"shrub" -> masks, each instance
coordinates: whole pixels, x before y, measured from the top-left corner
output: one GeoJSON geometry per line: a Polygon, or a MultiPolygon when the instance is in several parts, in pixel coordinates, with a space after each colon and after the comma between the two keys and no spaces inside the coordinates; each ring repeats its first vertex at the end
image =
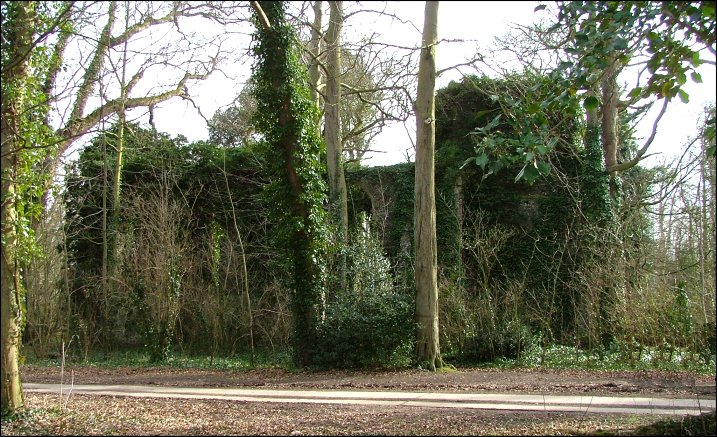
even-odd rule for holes
{"type": "Polygon", "coordinates": [[[319,342],[315,359],[316,364],[321,366],[343,368],[391,366],[409,364],[415,331],[414,312],[415,304],[411,292],[394,288],[390,270],[390,264],[382,252],[381,245],[367,227],[360,226],[353,237],[353,243],[347,250],[347,261],[349,273],[350,291],[339,293],[335,300],[327,305],[325,318],[319,329],[319,342]]]}
{"type": "Polygon", "coordinates": [[[407,364],[411,356],[414,331],[412,301],[405,295],[398,292],[376,292],[367,289],[361,296],[349,296],[335,303],[328,305],[326,319],[319,329],[319,347],[317,348],[316,363],[324,366],[341,368],[376,367],[407,364]]]}

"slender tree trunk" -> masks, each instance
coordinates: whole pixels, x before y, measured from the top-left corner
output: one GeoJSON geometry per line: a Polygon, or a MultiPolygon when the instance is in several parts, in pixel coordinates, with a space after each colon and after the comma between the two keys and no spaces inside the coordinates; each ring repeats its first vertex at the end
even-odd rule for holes
{"type": "Polygon", "coordinates": [[[322,1],[320,0],[315,1],[313,6],[314,14],[314,18],[309,49],[311,58],[309,65],[309,73],[312,86],[311,89],[312,98],[318,107],[321,108],[321,95],[319,91],[321,79],[320,66],[321,45],[322,9],[322,1]]]}
{"type": "Polygon", "coordinates": [[[438,311],[437,262],[434,156],[435,142],[435,98],[434,94],[436,77],[435,58],[437,39],[437,23],[438,1],[426,1],[425,8],[423,38],[419,67],[416,106],[417,135],[416,140],[414,233],[416,256],[415,272],[416,288],[416,319],[418,324],[416,349],[418,362],[425,362],[432,371],[443,366],[440,353],[438,311]]]}
{"type": "Polygon", "coordinates": [[[12,27],[4,36],[8,37],[8,53],[3,54],[3,58],[8,59],[11,66],[4,74],[3,80],[14,95],[4,92],[1,99],[0,160],[2,174],[1,189],[0,225],[2,229],[2,239],[0,261],[0,319],[2,350],[2,357],[0,361],[0,407],[4,410],[16,411],[25,407],[19,371],[19,354],[22,332],[22,288],[18,254],[18,240],[16,230],[18,215],[17,185],[18,168],[21,164],[18,155],[22,140],[19,135],[21,131],[21,119],[24,109],[24,85],[28,77],[28,55],[32,40],[34,9],[34,2],[16,2],[8,7],[8,25],[12,27]]]}
{"type": "MultiPolygon", "coordinates": [[[[126,70],[127,66],[127,50],[128,40],[124,40],[120,84],[120,107],[118,111],[118,125],[116,157],[112,186],[112,197],[111,212],[108,229],[109,245],[108,270],[109,278],[109,290],[114,290],[117,273],[117,264],[119,256],[119,248],[118,241],[121,205],[121,189],[125,135],[126,114],[125,105],[127,94],[126,70]]],[[[125,28],[129,28],[129,5],[125,1],[125,28]]]]}
{"type": "MultiPolygon", "coordinates": [[[[330,20],[327,35],[328,58],[327,69],[325,107],[325,140],[327,151],[327,165],[329,184],[329,198],[331,219],[338,231],[337,238],[339,247],[346,246],[348,238],[348,217],[346,184],[344,175],[340,112],[341,93],[340,80],[341,62],[340,49],[340,36],[343,19],[342,1],[330,1],[330,20]]],[[[338,261],[339,276],[341,289],[346,291],[346,256],[343,250],[338,261]]]]}
{"type": "Polygon", "coordinates": [[[109,250],[108,225],[108,207],[107,203],[108,193],[108,170],[107,147],[106,140],[102,142],[103,169],[102,213],[101,229],[102,243],[102,289],[105,296],[107,296],[108,292],[109,250]]]}

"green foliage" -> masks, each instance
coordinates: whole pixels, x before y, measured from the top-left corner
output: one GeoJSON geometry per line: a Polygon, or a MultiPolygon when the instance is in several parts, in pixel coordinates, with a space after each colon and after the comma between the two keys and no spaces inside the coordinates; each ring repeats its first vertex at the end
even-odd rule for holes
{"type": "Polygon", "coordinates": [[[413,296],[394,287],[389,262],[382,254],[382,250],[377,241],[366,232],[359,231],[348,251],[347,256],[350,267],[349,276],[353,291],[340,296],[327,306],[326,317],[319,330],[319,346],[317,356],[317,364],[330,367],[380,367],[406,365],[410,362],[414,333],[413,310],[413,296]]]}
{"type": "Polygon", "coordinates": [[[474,87],[473,95],[478,94],[482,106],[473,114],[471,138],[475,139],[474,155],[466,159],[461,168],[470,168],[474,164],[480,168],[483,179],[504,169],[516,169],[515,182],[524,181],[532,185],[540,176],[547,176],[551,170],[551,156],[555,155],[556,148],[569,148],[574,145],[573,136],[579,111],[576,99],[556,86],[554,77],[542,77],[525,72],[519,75],[511,75],[499,80],[466,76],[461,84],[452,84],[441,92],[449,98],[456,93],[450,88],[474,87]]]}
{"type": "MultiPolygon", "coordinates": [[[[371,217],[371,223],[372,229],[383,242],[383,248],[394,268],[399,268],[401,256],[407,255],[409,259],[413,259],[413,223],[414,201],[414,186],[415,180],[413,163],[402,163],[389,166],[375,167],[350,168],[346,170],[347,187],[353,196],[349,201],[349,211],[350,221],[357,226],[363,224],[359,218],[361,212],[385,214],[385,217],[375,215],[371,217]],[[371,211],[372,206],[377,211],[371,211]],[[372,198],[376,203],[372,205],[372,198]],[[408,241],[408,247],[404,244],[408,241]]],[[[402,275],[398,272],[394,272],[397,277],[402,275]]],[[[438,222],[439,230],[442,223],[438,222]]]]}
{"type": "MultiPolygon", "coordinates": [[[[559,2],[558,21],[550,31],[571,29],[570,45],[564,51],[577,57],[577,62],[565,62],[561,69],[569,72],[569,87],[573,93],[580,89],[586,90],[599,80],[599,72],[606,68],[611,57],[616,59],[624,66],[632,57],[645,57],[649,74],[647,82],[632,89],[627,95],[634,101],[652,96],[671,99],[677,96],[685,103],[690,98],[681,87],[686,83],[688,74],[694,82],[700,83],[702,79],[694,69],[703,63],[699,55],[700,46],[714,49],[715,39],[715,4],[710,1],[676,2],[622,2],[602,1],[590,2],[559,2]]],[[[584,102],[586,107],[593,106],[598,100],[588,95],[584,102]]]]}
{"type": "Polygon", "coordinates": [[[319,327],[319,345],[317,349],[316,362],[320,366],[344,368],[402,366],[410,364],[415,327],[413,319],[414,299],[411,292],[394,286],[389,260],[383,254],[381,245],[370,229],[364,227],[368,222],[365,214],[361,214],[359,225],[354,233],[351,246],[347,249],[348,279],[351,284],[351,290],[338,296],[327,305],[325,321],[319,327]]]}
{"type": "Polygon", "coordinates": [[[149,353],[149,361],[152,363],[164,362],[170,356],[172,348],[173,333],[167,322],[161,322],[158,327],[154,325],[151,325],[147,328],[145,348],[149,353]]]}
{"type": "Polygon", "coordinates": [[[482,367],[512,368],[525,368],[580,369],[607,371],[640,371],[691,372],[707,375],[715,375],[715,356],[713,355],[705,360],[688,350],[679,348],[672,354],[668,354],[656,347],[646,347],[638,360],[626,353],[630,345],[615,343],[609,348],[586,350],[573,346],[557,344],[548,344],[541,346],[543,340],[538,334],[529,345],[521,356],[517,358],[508,358],[500,357],[492,361],[481,364],[482,367]]]}
{"type": "Polygon", "coordinates": [[[404,366],[410,363],[414,331],[412,298],[407,295],[393,291],[385,292],[366,288],[360,296],[348,296],[327,306],[325,321],[319,327],[319,342],[315,364],[322,366],[343,368],[404,366]]]}
{"type": "MultiPolygon", "coordinates": [[[[3,347],[8,347],[16,336],[12,332],[21,333],[25,327],[26,305],[25,282],[24,274],[29,263],[43,256],[33,225],[40,219],[43,211],[43,201],[52,176],[44,168],[45,161],[57,152],[57,142],[53,131],[47,123],[50,106],[44,87],[45,76],[57,61],[48,53],[43,33],[55,32],[54,21],[62,5],[43,2],[3,2],[1,6],[2,12],[0,55],[2,74],[0,82],[0,94],[2,98],[2,165],[0,169],[2,184],[2,238],[3,273],[14,277],[4,279],[3,300],[14,307],[7,310],[12,319],[3,322],[3,347]]],[[[9,399],[3,393],[3,402],[9,399]]]]}
{"type": "Polygon", "coordinates": [[[537,346],[536,339],[528,326],[518,318],[509,319],[499,318],[498,324],[487,330],[477,329],[470,343],[461,352],[461,358],[468,361],[491,362],[499,358],[504,359],[521,359],[526,352],[537,346]]]}
{"type": "Polygon", "coordinates": [[[269,215],[276,226],[273,230],[277,247],[283,252],[284,267],[292,275],[291,294],[294,344],[298,363],[306,365],[311,364],[318,320],[316,312],[323,293],[324,263],[327,248],[324,203],[326,195],[326,186],[321,175],[322,165],[319,160],[322,145],[317,127],[318,111],[310,97],[307,72],[300,61],[300,48],[293,31],[285,17],[285,6],[283,2],[261,2],[261,6],[272,27],[265,29],[255,14],[255,43],[252,49],[257,61],[253,69],[253,80],[256,85],[254,94],[257,104],[254,120],[258,131],[263,137],[262,144],[266,178],[271,181],[264,190],[268,204],[273,205],[269,215]]]}
{"type": "MultiPolygon", "coordinates": [[[[178,351],[173,351],[162,361],[153,361],[148,350],[140,349],[125,348],[118,351],[104,351],[100,353],[91,353],[84,359],[79,359],[71,354],[66,357],[66,362],[89,367],[114,369],[131,367],[142,368],[151,368],[198,369],[222,371],[240,371],[258,368],[276,368],[288,370],[294,370],[291,357],[291,351],[287,350],[267,351],[259,351],[253,356],[249,353],[240,353],[225,357],[218,357],[189,354],[178,351]]],[[[58,364],[56,359],[39,359],[29,356],[26,364],[41,367],[56,367],[58,364]]]]}
{"type": "MultiPolygon", "coordinates": [[[[57,141],[51,128],[46,123],[49,110],[48,97],[44,94],[43,79],[55,61],[51,56],[47,48],[42,43],[29,52],[17,54],[23,59],[7,58],[17,51],[10,45],[17,44],[12,33],[18,31],[14,27],[18,8],[26,7],[16,3],[3,3],[2,24],[2,60],[3,80],[1,81],[3,106],[3,112],[11,105],[18,113],[16,119],[18,131],[12,133],[14,138],[11,151],[8,145],[3,144],[3,153],[14,153],[15,166],[3,168],[3,180],[11,180],[15,188],[12,199],[2,199],[3,203],[12,202],[16,211],[15,234],[17,241],[17,260],[26,263],[41,255],[31,223],[41,215],[43,209],[42,202],[50,175],[39,169],[47,157],[53,156],[57,148],[57,141]],[[16,68],[19,60],[27,63],[27,75],[20,78],[5,74],[16,68]]],[[[31,20],[37,27],[34,31],[37,35],[53,30],[50,26],[53,19],[61,8],[59,4],[30,5],[31,20]]]]}
{"type": "MultiPolygon", "coordinates": [[[[122,184],[123,200],[119,218],[120,264],[121,285],[116,292],[106,291],[99,286],[102,253],[101,218],[104,165],[108,168],[108,182],[112,179],[116,125],[80,151],[80,157],[69,170],[65,195],[68,244],[69,277],[72,281],[73,333],[95,332],[105,349],[143,344],[155,350],[156,360],[166,356],[169,350],[179,347],[202,351],[211,346],[231,354],[244,327],[234,319],[241,308],[239,296],[234,291],[237,276],[233,270],[234,248],[230,246],[236,239],[233,211],[243,211],[236,225],[242,230],[245,246],[267,246],[265,233],[266,209],[259,196],[263,180],[257,169],[261,164],[249,148],[224,150],[219,146],[204,142],[189,144],[182,138],[173,138],[131,124],[126,131],[122,184]],[[181,233],[176,233],[172,244],[185,244],[193,251],[187,256],[168,256],[168,247],[152,248],[147,226],[154,224],[156,214],[150,211],[143,215],[137,212],[150,210],[161,193],[167,205],[184,205],[183,215],[174,221],[183,227],[181,233]],[[160,290],[142,271],[154,271],[150,264],[158,261],[151,250],[172,262],[166,268],[167,279],[153,278],[166,285],[174,313],[169,316],[181,318],[182,330],[156,319],[148,305],[151,294],[160,290]],[[216,339],[215,333],[222,333],[217,343],[207,342],[207,338],[216,339]],[[202,251],[206,241],[206,261],[202,251]],[[148,260],[139,260],[139,256],[150,256],[148,260]]],[[[262,248],[249,265],[249,273],[257,279],[255,294],[263,295],[266,278],[278,275],[269,273],[271,253],[262,248]]]]}
{"type": "Polygon", "coordinates": [[[600,142],[600,135],[599,124],[589,124],[586,129],[585,136],[585,154],[580,172],[582,197],[582,203],[581,208],[589,223],[604,227],[609,223],[612,215],[609,185],[609,177],[605,170],[603,151],[600,142]]]}

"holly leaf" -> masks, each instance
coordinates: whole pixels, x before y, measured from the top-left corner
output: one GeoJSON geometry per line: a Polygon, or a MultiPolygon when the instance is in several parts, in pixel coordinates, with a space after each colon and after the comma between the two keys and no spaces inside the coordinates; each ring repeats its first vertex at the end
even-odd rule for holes
{"type": "Polygon", "coordinates": [[[551,168],[550,164],[544,161],[540,161],[537,165],[537,169],[540,174],[547,176],[550,172],[551,168]]]}
{"type": "Polygon", "coordinates": [[[640,87],[636,87],[632,89],[628,95],[629,98],[635,98],[640,96],[642,92],[642,88],[640,87]]]}
{"type": "Polygon", "coordinates": [[[678,89],[678,95],[681,101],[686,104],[689,103],[689,97],[688,93],[681,89],[678,89]]]}
{"type": "Polygon", "coordinates": [[[516,177],[515,180],[516,183],[520,181],[521,179],[525,180],[528,184],[532,185],[537,178],[540,174],[534,163],[526,163],[516,177]]]}

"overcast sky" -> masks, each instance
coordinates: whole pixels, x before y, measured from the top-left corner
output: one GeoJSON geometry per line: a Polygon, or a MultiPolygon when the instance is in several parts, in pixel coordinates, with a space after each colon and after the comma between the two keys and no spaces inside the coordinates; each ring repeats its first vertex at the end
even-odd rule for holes
{"type": "MultiPolygon", "coordinates": [[[[546,17],[545,12],[533,12],[537,2],[489,2],[441,1],[439,8],[438,39],[464,39],[467,43],[443,43],[437,49],[437,70],[464,62],[467,56],[472,55],[475,47],[486,54],[496,36],[501,36],[509,31],[512,23],[528,24],[537,19],[546,17]]],[[[715,100],[715,65],[704,65],[699,68],[704,82],[698,85],[688,81],[684,88],[690,94],[690,102],[687,106],[675,98],[660,124],[657,136],[649,151],[662,154],[648,161],[654,163],[669,156],[675,155],[695,132],[698,120],[705,105],[715,100]]],[[[416,46],[420,44],[423,21],[424,2],[402,1],[389,5],[389,9],[404,20],[410,21],[414,25],[380,19],[375,16],[362,21],[359,13],[346,22],[343,39],[349,39],[354,35],[374,31],[385,35],[383,41],[391,41],[398,45],[416,46]]],[[[189,103],[175,99],[160,106],[156,113],[157,128],[172,135],[183,134],[191,141],[207,139],[208,133],[204,121],[189,103]]],[[[218,76],[193,89],[192,93],[207,119],[219,108],[229,104],[237,94],[249,73],[251,63],[244,57],[244,63],[233,70],[238,79],[231,80],[218,76]]],[[[370,165],[386,165],[406,161],[407,155],[413,157],[412,145],[415,129],[415,121],[410,121],[407,126],[397,125],[390,128],[376,138],[373,148],[383,151],[364,163],[370,165]]],[[[656,108],[652,117],[647,117],[638,130],[638,146],[647,136],[654,117],[660,108],[656,108]]],[[[450,71],[438,78],[437,89],[445,86],[452,80],[460,80],[459,71],[450,71]]],[[[363,2],[363,7],[375,7],[377,3],[363,2]]],[[[352,7],[346,1],[345,8],[352,7]]],[[[489,75],[491,70],[483,70],[489,75]]]]}

